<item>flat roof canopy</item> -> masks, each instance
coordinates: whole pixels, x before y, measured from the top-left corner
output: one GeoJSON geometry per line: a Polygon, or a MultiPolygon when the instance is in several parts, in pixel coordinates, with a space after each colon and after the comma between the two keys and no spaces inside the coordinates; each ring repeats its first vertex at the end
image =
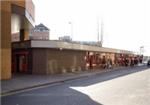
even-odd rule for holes
{"type": "Polygon", "coordinates": [[[134,54],[133,53],[132,51],[122,50],[110,48],[95,46],[89,45],[85,45],[76,43],[66,42],[61,41],[47,40],[28,40],[30,41],[21,42],[17,42],[13,43],[13,48],[45,48],[62,49],[75,50],[88,51],[101,52],[116,53],[130,54],[134,54]]]}

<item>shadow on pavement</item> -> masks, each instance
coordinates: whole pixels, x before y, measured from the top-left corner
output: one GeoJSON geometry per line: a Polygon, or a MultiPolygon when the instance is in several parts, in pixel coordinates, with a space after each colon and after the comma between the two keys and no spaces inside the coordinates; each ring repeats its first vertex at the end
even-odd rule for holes
{"type": "Polygon", "coordinates": [[[4,97],[2,97],[2,105],[104,105],[93,100],[87,95],[75,90],[68,87],[68,85],[58,85],[60,86],[55,86],[43,88],[30,91],[17,94],[4,97]]]}

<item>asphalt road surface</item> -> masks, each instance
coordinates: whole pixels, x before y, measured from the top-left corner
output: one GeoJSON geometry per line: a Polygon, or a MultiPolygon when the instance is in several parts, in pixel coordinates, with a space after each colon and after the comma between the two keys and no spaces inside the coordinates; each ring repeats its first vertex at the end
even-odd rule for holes
{"type": "Polygon", "coordinates": [[[33,89],[29,91],[25,91],[20,93],[18,93],[11,95],[5,96],[1,98],[2,104],[3,105],[150,105],[150,68],[144,67],[136,67],[134,68],[130,68],[122,70],[118,70],[95,75],[80,79],[78,79],[57,84],[38,88],[39,89],[33,89]]]}

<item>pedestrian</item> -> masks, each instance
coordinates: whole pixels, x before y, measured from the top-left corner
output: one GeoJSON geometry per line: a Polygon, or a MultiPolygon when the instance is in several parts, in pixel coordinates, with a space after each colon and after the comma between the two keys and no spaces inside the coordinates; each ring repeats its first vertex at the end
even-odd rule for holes
{"type": "Polygon", "coordinates": [[[131,60],[130,66],[133,67],[134,65],[134,59],[132,57],[131,60]]]}
{"type": "Polygon", "coordinates": [[[103,56],[102,61],[102,66],[104,70],[106,67],[106,60],[105,56],[103,56]]]}
{"type": "Polygon", "coordinates": [[[127,68],[128,64],[128,60],[129,59],[125,58],[125,65],[127,68]]]}

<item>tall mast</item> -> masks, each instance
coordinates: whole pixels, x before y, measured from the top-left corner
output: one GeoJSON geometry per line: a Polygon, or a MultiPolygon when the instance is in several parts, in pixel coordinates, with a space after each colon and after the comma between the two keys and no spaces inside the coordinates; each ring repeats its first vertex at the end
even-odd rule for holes
{"type": "Polygon", "coordinates": [[[97,19],[97,42],[99,43],[100,42],[99,37],[99,16],[97,19]]]}
{"type": "Polygon", "coordinates": [[[101,47],[103,44],[103,29],[104,23],[103,25],[103,20],[101,18],[101,47]]]}

